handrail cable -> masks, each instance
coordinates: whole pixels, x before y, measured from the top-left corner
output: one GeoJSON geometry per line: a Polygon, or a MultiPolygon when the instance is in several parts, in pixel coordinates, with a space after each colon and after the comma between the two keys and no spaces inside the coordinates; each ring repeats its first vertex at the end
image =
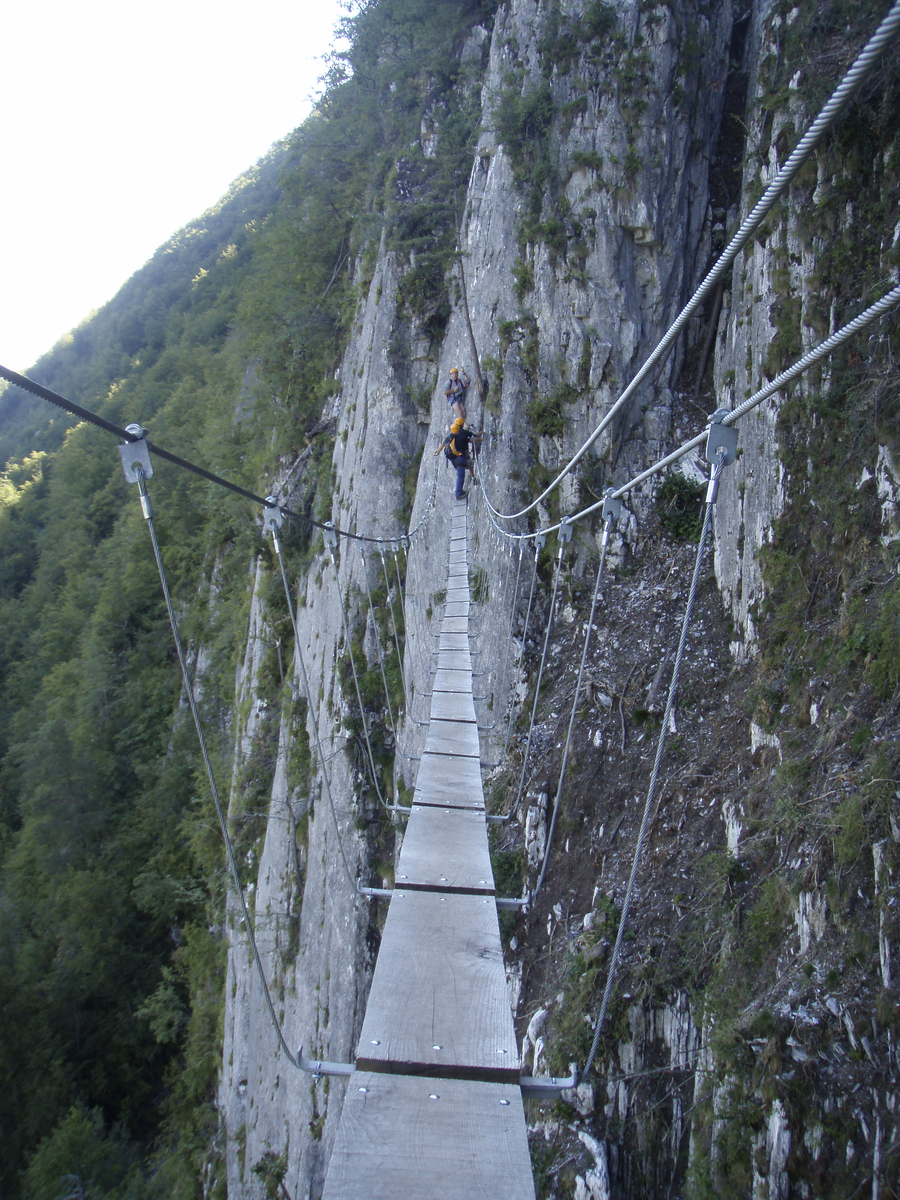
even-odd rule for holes
{"type": "Polygon", "coordinates": [[[513,812],[517,810],[523,793],[535,721],[540,698],[542,681],[547,659],[550,639],[554,621],[554,613],[563,556],[566,546],[571,538],[571,529],[564,523],[559,532],[559,547],[556,559],[556,565],[540,665],[535,687],[535,692],[525,750],[523,758],[521,775],[515,801],[509,810],[513,812]]]}
{"type": "MultiPolygon", "coordinates": [[[[721,449],[717,449],[711,469],[707,492],[703,523],[691,582],[656,752],[628,883],[622,908],[613,952],[610,962],[600,1009],[596,1020],[591,1048],[581,1077],[586,1076],[595,1059],[615,980],[625,930],[651,813],[653,808],[665,744],[672,715],[677,688],[700,577],[700,573],[720,476],[725,465],[734,458],[721,449]]],[[[710,429],[711,436],[708,445],[712,445],[714,426],[710,429]]]]}
{"type": "Polygon", "coordinates": [[[236,859],[204,736],[201,720],[172,601],[153,519],[153,507],[147,490],[144,463],[137,461],[132,464],[132,479],[138,483],[141,507],[149,532],[189,706],[193,719],[213,801],[223,836],[231,875],[239,900],[245,925],[270,1016],[284,1053],[293,1066],[300,1068],[300,1063],[287,1044],[272,1001],[248,908],[241,884],[236,859]]]}
{"type": "MultiPolygon", "coordinates": [[[[268,505],[268,500],[147,440],[146,431],[136,424],[123,428],[34,381],[0,364],[0,376],[21,389],[32,393],[64,410],[128,443],[145,440],[149,450],[158,457],[246,499],[261,507],[268,505]]],[[[289,519],[324,531],[328,525],[277,504],[282,514],[289,519]]],[[[378,544],[390,543],[394,539],[373,537],[349,532],[335,527],[337,535],[353,540],[378,544]]],[[[412,538],[424,521],[424,517],[422,523],[405,536],[412,538]]],[[[432,494],[433,501],[436,490],[436,469],[432,494]]]]}
{"type": "MultiPolygon", "coordinates": [[[[724,417],[721,424],[732,427],[737,421],[832,353],[857,333],[884,315],[900,302],[900,284],[896,284],[891,290],[820,344],[810,350],[788,368],[724,417]]],[[[681,459],[704,442],[709,431],[705,429],[613,491],[614,498],[622,498],[639,485],[681,459]]],[[[503,530],[499,531],[510,540],[527,541],[540,535],[553,533],[559,528],[561,522],[538,531],[516,534],[503,530]]],[[[565,518],[568,523],[573,525],[601,509],[605,501],[601,500],[565,518]]]]}
{"type": "Polygon", "coordinates": [[[597,605],[606,560],[609,541],[621,510],[621,500],[612,500],[611,496],[607,496],[607,502],[604,512],[605,523],[603,532],[601,553],[576,684],[566,738],[562,755],[556,793],[551,820],[547,834],[542,867],[537,883],[530,896],[532,904],[542,889],[549,862],[551,850],[564,784],[572,738],[597,605]]]}
{"type": "MultiPolygon", "coordinates": [[[[530,512],[557,488],[562,480],[571,472],[655,365],[665,356],[689,319],[714,288],[800,170],[804,163],[846,108],[852,98],[869,76],[883,52],[900,31],[900,0],[896,0],[893,6],[776,176],[741,225],[719,258],[643,365],[591,434],[555,479],[523,509],[512,515],[493,510],[498,519],[513,520],[530,512]]],[[[485,503],[493,507],[485,493],[485,503]]]]}

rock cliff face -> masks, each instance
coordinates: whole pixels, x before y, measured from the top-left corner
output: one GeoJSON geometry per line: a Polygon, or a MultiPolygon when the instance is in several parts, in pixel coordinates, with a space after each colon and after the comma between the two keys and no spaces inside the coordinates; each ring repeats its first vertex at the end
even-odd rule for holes
{"type": "MultiPolygon", "coordinates": [[[[384,746],[396,754],[381,780],[386,799],[413,783],[445,568],[451,474],[432,454],[448,424],[441,383],[458,364],[474,375],[470,331],[488,384],[483,400],[470,388],[469,421],[485,430],[483,477],[491,500],[503,512],[516,512],[588,436],[681,309],[747,205],[746,196],[783,160],[785,141],[809,119],[796,85],[773,120],[763,64],[785,55],[785,31],[798,12],[781,16],[756,2],[738,23],[730,5],[513,1],[499,8],[492,30],[476,26],[461,53],[483,62],[481,121],[460,233],[466,299],[451,280],[453,306],[439,341],[398,308],[398,286],[408,265],[381,245],[341,370],[341,391],[330,415],[336,421],[332,519],[344,530],[389,539],[416,528],[405,568],[405,720],[384,746]],[[723,195],[724,159],[731,179],[745,153],[740,193],[723,195]],[[746,143],[723,129],[723,115],[746,122],[746,143]],[[415,499],[408,519],[406,489],[415,481],[415,499]],[[751,80],[745,100],[734,76],[751,80]]],[[[300,647],[308,674],[329,770],[334,814],[320,780],[292,784],[291,742],[305,734],[314,739],[299,702],[283,711],[264,853],[257,865],[252,897],[265,974],[289,1044],[308,1056],[348,1062],[354,1053],[378,938],[378,905],[355,894],[353,879],[380,886],[401,833],[391,828],[367,782],[338,593],[371,665],[378,625],[367,615],[364,571],[371,586],[385,588],[380,560],[342,539],[336,575],[319,542],[308,572],[296,583],[300,647]]],[[[687,988],[622,1007],[621,1041],[604,1088],[572,1097],[585,1163],[573,1193],[584,1197],[684,1194],[681,1182],[692,1169],[721,1193],[769,1198],[826,1192],[791,1188],[788,1160],[818,1161],[826,1105],[801,1129],[780,1095],[766,1094],[745,1137],[731,1121],[736,1093],[749,1089],[740,1067],[717,1057],[714,1023],[687,988]],[[668,1124],[644,1110],[632,1080],[645,1071],[667,1070],[677,1081],[668,1124]],[[748,1163],[746,1180],[729,1192],[728,1155],[740,1139],[748,1163]],[[701,1132],[691,1114],[699,1105],[709,1115],[701,1132]]],[[[304,1075],[284,1060],[259,990],[242,927],[232,907],[220,1100],[232,1197],[265,1196],[265,1182],[252,1168],[282,1154],[286,1192],[294,1199],[319,1194],[341,1111],[343,1083],[304,1075]]],[[[714,350],[715,398],[700,403],[708,409],[738,403],[783,364],[772,360],[779,333],[791,324],[791,349],[818,341],[822,317],[815,297],[821,243],[803,231],[798,213],[831,184],[822,174],[796,186],[787,214],[740,259],[725,290],[714,350]]],[[[732,628],[735,661],[745,663],[756,651],[758,606],[764,594],[757,552],[771,537],[790,485],[779,452],[777,403],[741,423],[741,460],[724,481],[715,526],[715,571],[732,628]]],[[[619,484],[702,426],[704,417],[685,397],[712,311],[692,323],[685,338],[538,516],[546,519],[578,510],[609,483],[619,484]]],[[[502,758],[518,660],[534,646],[523,645],[523,590],[516,605],[511,582],[519,555],[492,531],[480,501],[473,549],[486,602],[474,622],[484,760],[502,758]]],[[[709,816],[708,840],[738,855],[746,816],[745,776],[765,756],[765,770],[774,769],[774,751],[750,747],[748,728],[736,777],[709,816]]],[[[266,719],[253,689],[267,613],[257,598],[237,692],[246,712],[234,778],[266,719]]],[[[654,484],[639,486],[626,504],[616,547],[617,563],[646,541],[654,484]]],[[[796,916],[797,954],[823,938],[828,902],[822,889],[800,892],[796,916]]],[[[781,1019],[816,1027],[829,1018],[825,998],[804,1004],[786,993],[767,1006],[781,1019]]],[[[578,528],[568,601],[598,553],[595,535],[578,528]]],[[[870,472],[892,517],[897,475],[887,444],[870,472]]],[[[518,816],[543,829],[542,781],[534,781],[518,816]]],[[[834,1002],[855,1049],[865,1043],[848,1010],[834,1002]]],[[[889,925],[882,930],[881,973],[890,988],[889,925]]],[[[290,502],[302,480],[286,478],[280,499],[290,502]]],[[[721,657],[708,672],[723,681],[731,668],[721,657]]],[[[674,557],[662,578],[676,596],[674,557]]],[[[525,1025],[538,1005],[526,986],[525,1025]]],[[[890,1108],[885,1078],[875,1111],[890,1108]]],[[[779,965],[786,972],[795,951],[784,948],[779,965]]],[[[875,875],[890,890],[888,865],[875,875]]]]}

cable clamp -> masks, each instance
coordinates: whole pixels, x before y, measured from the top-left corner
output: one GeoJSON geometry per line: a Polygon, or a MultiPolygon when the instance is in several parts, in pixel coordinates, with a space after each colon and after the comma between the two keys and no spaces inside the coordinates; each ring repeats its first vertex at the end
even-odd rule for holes
{"type": "Polygon", "coordinates": [[[337,545],[337,534],[331,521],[324,523],[323,531],[324,543],[327,549],[333,552],[337,545]]]}
{"type": "Polygon", "coordinates": [[[348,1077],[354,1074],[356,1067],[353,1063],[348,1064],[308,1059],[303,1057],[301,1044],[297,1052],[297,1062],[300,1068],[318,1078],[323,1075],[348,1077]]]}
{"type": "Polygon", "coordinates": [[[136,435],[136,440],[125,443],[119,444],[118,448],[127,482],[136,483],[140,482],[139,467],[145,479],[153,477],[153,468],[148,445],[146,438],[147,431],[138,424],[131,424],[126,427],[127,433],[136,435]]]}
{"type": "Polygon", "coordinates": [[[721,470],[735,461],[738,437],[737,428],[721,423],[729,414],[729,410],[723,408],[717,410],[710,418],[705,456],[713,469],[707,486],[706,505],[713,505],[717,498],[721,470]]]}
{"type": "Polygon", "coordinates": [[[738,431],[736,427],[723,424],[724,419],[730,415],[729,409],[720,408],[711,415],[705,451],[705,458],[710,464],[715,464],[721,461],[722,466],[730,465],[735,461],[738,439],[738,431]]]}
{"type": "Polygon", "coordinates": [[[545,532],[541,531],[536,534],[534,541],[536,553],[543,549],[546,546],[547,536],[545,532]]]}
{"type": "Polygon", "coordinates": [[[561,546],[567,545],[571,540],[573,530],[568,518],[563,518],[560,523],[558,531],[558,538],[561,546]]]}
{"type": "Polygon", "coordinates": [[[604,492],[602,515],[603,522],[616,524],[620,518],[622,507],[622,498],[615,495],[615,489],[608,487],[604,492]]]}
{"type": "Polygon", "coordinates": [[[265,528],[273,532],[280,530],[283,524],[283,515],[281,509],[274,496],[267,496],[264,508],[264,522],[265,528]]]}

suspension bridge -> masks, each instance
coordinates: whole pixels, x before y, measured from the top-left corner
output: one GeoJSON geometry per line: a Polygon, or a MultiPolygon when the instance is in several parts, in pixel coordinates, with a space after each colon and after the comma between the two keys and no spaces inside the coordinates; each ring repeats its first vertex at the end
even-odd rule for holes
{"type": "MultiPolygon", "coordinates": [[[[434,1200],[480,1197],[520,1199],[534,1195],[523,1098],[556,1095],[591,1070],[608,1010],[662,757],[721,473],[735,460],[739,420],[900,303],[898,285],[732,411],[717,410],[705,430],[618,488],[608,487],[603,499],[543,530],[513,531],[573,470],[722,278],[900,29],[900,3],[896,5],[643,367],[556,478],[517,513],[501,513],[481,487],[473,494],[497,538],[520,550],[509,613],[518,611],[523,548],[529,540],[536,550],[525,627],[532,610],[538,551],[554,533],[558,541],[552,590],[518,794],[509,807],[512,812],[522,797],[564,553],[574,525],[600,512],[603,525],[602,549],[540,875],[532,892],[520,898],[497,897],[490,860],[478,721],[474,704],[469,629],[471,512],[465,500],[455,501],[451,512],[446,594],[436,652],[429,719],[410,808],[388,804],[381,794],[357,677],[353,668],[373,784],[383,805],[407,821],[392,890],[363,887],[341,851],[349,882],[361,895],[389,902],[373,981],[357,1044],[344,1063],[311,1059],[287,1044],[270,995],[208,754],[156,536],[148,487],[154,453],[260,504],[277,553],[294,630],[297,622],[279,540],[282,522],[297,515],[150,443],[139,425],[123,429],[3,367],[0,375],[118,436],[126,477],[137,486],[150,533],[188,696],[255,962],[283,1055],[299,1070],[347,1080],[342,1116],[325,1183],[324,1200],[418,1195],[434,1200]],[[709,470],[703,525],[629,880],[587,1061],[566,1080],[524,1076],[507,993],[497,909],[531,903],[544,884],[609,540],[625,497],[639,484],[702,446],[709,470]]],[[[298,635],[295,642],[322,783],[336,828],[339,822],[298,635]]],[[[384,540],[322,525],[326,548],[331,553],[341,537],[384,548],[384,540]]],[[[340,599],[345,641],[350,642],[348,618],[340,599]]]]}

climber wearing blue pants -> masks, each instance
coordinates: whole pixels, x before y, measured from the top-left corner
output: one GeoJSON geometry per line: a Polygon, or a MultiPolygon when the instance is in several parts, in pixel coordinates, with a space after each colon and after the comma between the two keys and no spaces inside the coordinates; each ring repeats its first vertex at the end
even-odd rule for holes
{"type": "Polygon", "coordinates": [[[468,469],[474,483],[474,457],[477,442],[482,437],[482,433],[474,433],[470,430],[465,429],[461,418],[457,418],[450,427],[450,437],[434,452],[436,457],[443,450],[448,459],[456,469],[456,487],[455,498],[460,499],[466,496],[464,488],[466,470],[468,469]]]}

